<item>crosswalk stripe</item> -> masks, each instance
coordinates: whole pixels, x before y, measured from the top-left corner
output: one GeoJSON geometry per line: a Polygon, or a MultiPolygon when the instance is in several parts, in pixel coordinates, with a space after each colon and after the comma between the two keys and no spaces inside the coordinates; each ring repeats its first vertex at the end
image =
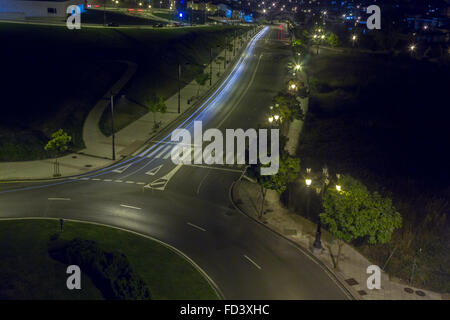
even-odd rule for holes
{"type": "Polygon", "coordinates": [[[192,148],[193,159],[193,163],[198,164],[202,164],[202,151],[204,151],[200,148],[192,148]]]}
{"type": "Polygon", "coordinates": [[[170,146],[166,146],[160,153],[155,156],[155,158],[159,158],[172,148],[172,146],[168,145],[170,146]]]}

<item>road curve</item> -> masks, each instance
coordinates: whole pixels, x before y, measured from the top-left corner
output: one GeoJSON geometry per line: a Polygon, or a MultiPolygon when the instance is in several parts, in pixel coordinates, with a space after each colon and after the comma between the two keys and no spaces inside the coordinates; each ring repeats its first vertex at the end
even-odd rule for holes
{"type": "Polygon", "coordinates": [[[174,145],[169,140],[171,131],[178,127],[192,129],[192,120],[202,120],[204,128],[254,128],[265,121],[267,109],[273,96],[284,84],[284,67],[290,56],[288,44],[276,40],[278,29],[266,27],[251,41],[226,80],[192,116],[187,116],[158,137],[159,141],[125,162],[75,178],[50,183],[12,184],[0,186],[0,218],[15,217],[58,217],[96,222],[123,228],[151,236],[172,245],[186,254],[212,278],[227,299],[350,299],[346,290],[313,259],[284,238],[278,236],[234,209],[229,198],[229,187],[242,173],[242,167],[176,165],[171,162],[170,151],[174,145]]]}

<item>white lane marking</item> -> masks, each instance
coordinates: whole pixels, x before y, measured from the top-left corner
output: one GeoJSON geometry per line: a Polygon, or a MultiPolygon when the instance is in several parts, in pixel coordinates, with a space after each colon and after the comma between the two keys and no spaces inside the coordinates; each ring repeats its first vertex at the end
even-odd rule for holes
{"type": "Polygon", "coordinates": [[[143,182],[138,182],[136,184],[140,185],[144,185],[147,183],[143,182]]]}
{"type": "Polygon", "coordinates": [[[111,182],[113,180],[111,179],[104,179],[103,181],[107,182],[111,182]]]}
{"type": "Polygon", "coordinates": [[[49,201],[69,201],[72,199],[68,198],[48,198],[49,201]]]}
{"type": "Polygon", "coordinates": [[[168,145],[170,146],[167,146],[159,153],[155,156],[155,158],[159,158],[172,148],[172,146],[168,145]]]}
{"type": "Polygon", "coordinates": [[[145,173],[147,175],[155,175],[163,166],[164,165],[161,165],[157,166],[153,168],[145,173]]]}
{"type": "Polygon", "coordinates": [[[202,164],[203,162],[203,150],[200,148],[194,148],[192,149],[193,157],[193,163],[198,164],[202,164]]]}
{"type": "Polygon", "coordinates": [[[126,181],[127,184],[131,184],[135,182],[133,181],[126,181]]]}
{"type": "Polygon", "coordinates": [[[175,175],[178,170],[182,167],[183,163],[179,163],[174,169],[164,176],[155,180],[152,182],[144,186],[144,188],[147,188],[159,190],[163,191],[166,187],[171,178],[175,175]]]}
{"type": "Polygon", "coordinates": [[[133,206],[126,205],[122,204],[119,205],[122,207],[138,210],[141,210],[141,208],[133,206]]]}
{"type": "Polygon", "coordinates": [[[191,226],[204,232],[207,231],[205,229],[196,225],[192,223],[188,222],[187,224],[191,226]]]}
{"type": "Polygon", "coordinates": [[[207,171],[207,173],[200,182],[196,191],[197,195],[199,195],[200,189],[203,183],[206,179],[208,176],[210,172],[211,171],[207,171]]]}
{"type": "Polygon", "coordinates": [[[115,180],[115,182],[116,182],[120,183],[124,181],[120,180],[115,180]]]}
{"type": "Polygon", "coordinates": [[[89,180],[91,178],[80,178],[80,180],[89,180]]]}
{"type": "Polygon", "coordinates": [[[91,180],[95,181],[100,181],[102,179],[97,178],[95,178],[91,180]]]}
{"type": "Polygon", "coordinates": [[[262,268],[250,258],[246,255],[243,256],[249,261],[256,267],[261,270],[262,268]]]}
{"type": "Polygon", "coordinates": [[[166,160],[171,157],[171,155],[172,149],[162,158],[165,160],[166,160]]]}
{"type": "Polygon", "coordinates": [[[196,167],[206,169],[211,169],[225,171],[241,173],[245,170],[243,170],[228,168],[217,167],[210,165],[204,165],[188,164],[184,164],[185,166],[196,167]]]}
{"type": "Polygon", "coordinates": [[[126,165],[121,167],[114,170],[111,171],[117,173],[122,173],[133,164],[128,164],[130,165],[126,165]]]}

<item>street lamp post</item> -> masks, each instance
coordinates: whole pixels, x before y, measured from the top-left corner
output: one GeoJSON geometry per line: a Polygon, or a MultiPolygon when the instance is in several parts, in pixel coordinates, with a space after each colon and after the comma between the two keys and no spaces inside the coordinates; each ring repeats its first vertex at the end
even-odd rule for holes
{"type": "Polygon", "coordinates": [[[181,83],[180,85],[181,79],[181,65],[179,62],[178,67],[178,77],[177,75],[178,83],[178,112],[180,115],[181,111],[181,83]]]}
{"type": "Polygon", "coordinates": [[[112,91],[111,94],[110,100],[111,110],[111,118],[112,136],[112,159],[115,160],[115,136],[114,119],[114,105],[113,100],[114,102],[113,96],[114,98],[112,91]]]}
{"type": "Polygon", "coordinates": [[[212,84],[212,62],[213,64],[212,59],[212,48],[211,46],[209,51],[210,59],[210,70],[209,85],[210,87],[212,84]]]}
{"type": "Polygon", "coordinates": [[[356,35],[353,35],[352,38],[352,46],[355,47],[356,35]]]}

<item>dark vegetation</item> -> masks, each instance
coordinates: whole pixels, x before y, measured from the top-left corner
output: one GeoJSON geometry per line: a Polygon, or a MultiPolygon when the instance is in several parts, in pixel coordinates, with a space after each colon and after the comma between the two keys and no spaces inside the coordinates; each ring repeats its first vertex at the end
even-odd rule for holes
{"type": "MultiPolygon", "coordinates": [[[[350,174],[374,190],[392,198],[395,206],[404,219],[402,228],[394,232],[393,239],[389,244],[372,246],[353,243],[360,251],[392,275],[409,280],[415,259],[417,265],[413,281],[414,285],[445,292],[450,292],[450,222],[448,218],[450,190],[449,186],[450,176],[448,161],[449,126],[448,89],[450,74],[448,67],[438,64],[389,55],[335,54],[323,51],[322,55],[310,57],[306,66],[310,79],[311,91],[310,108],[306,118],[298,153],[302,161],[302,167],[312,167],[316,173],[326,164],[332,173],[350,174]]],[[[312,211],[310,218],[316,221],[317,208],[312,211]]],[[[300,198],[296,205],[300,207],[300,198]]]]}
{"type": "Polygon", "coordinates": [[[119,12],[115,12],[107,10],[105,13],[105,19],[103,10],[93,9],[89,10],[82,14],[82,23],[95,24],[103,24],[105,20],[106,25],[110,23],[114,23],[120,26],[131,25],[155,25],[161,23],[161,22],[153,20],[137,15],[133,16],[124,14],[119,12]]]}
{"type": "Polygon", "coordinates": [[[66,221],[62,233],[57,220],[13,220],[0,222],[0,300],[21,299],[33,300],[72,299],[98,300],[108,297],[138,297],[137,293],[146,293],[144,286],[148,288],[152,300],[183,299],[217,299],[215,292],[199,272],[188,262],[173,251],[154,241],[120,230],[91,224],[66,221]],[[68,290],[66,286],[68,261],[80,263],[81,273],[81,290],[68,290]],[[55,253],[64,253],[60,260],[51,259],[49,250],[55,253]],[[106,283],[106,279],[114,280],[106,283]]]}
{"type": "Polygon", "coordinates": [[[116,252],[106,252],[99,247],[95,241],[85,240],[77,238],[70,241],[59,242],[54,236],[50,245],[49,253],[52,258],[67,265],[75,265],[79,266],[83,273],[89,276],[105,298],[109,300],[146,300],[150,299],[150,292],[142,278],[133,270],[127,258],[124,254],[116,252]]]}
{"type": "MultiPolygon", "coordinates": [[[[124,94],[131,99],[141,103],[150,95],[157,94],[166,98],[175,93],[178,62],[182,64],[182,82],[189,83],[202,69],[203,65],[209,61],[209,48],[222,44],[225,35],[234,33],[234,27],[221,27],[165,29],[147,29],[85,28],[71,31],[64,27],[44,26],[0,23],[0,39],[3,48],[9,48],[0,52],[0,59],[5,62],[2,68],[2,78],[6,80],[0,88],[2,99],[0,106],[0,161],[14,161],[40,159],[48,157],[43,148],[51,133],[61,128],[74,138],[72,147],[74,151],[84,148],[82,139],[82,127],[84,120],[91,109],[113,83],[119,79],[125,69],[124,60],[135,62],[139,65],[137,73],[122,92],[116,94],[124,94]]],[[[215,49],[212,54],[217,55],[220,49],[215,49]]],[[[109,124],[109,118],[105,117],[105,121],[109,124]]]]}

